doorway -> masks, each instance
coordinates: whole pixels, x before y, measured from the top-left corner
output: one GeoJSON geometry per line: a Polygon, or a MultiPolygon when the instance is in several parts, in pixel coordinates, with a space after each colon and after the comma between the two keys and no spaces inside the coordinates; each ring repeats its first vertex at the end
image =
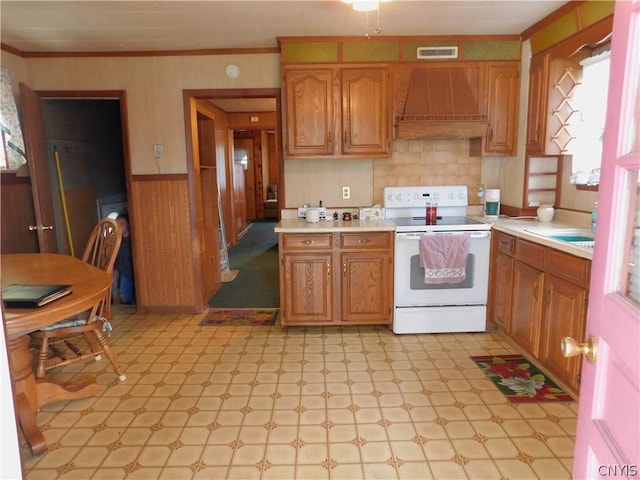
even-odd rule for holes
{"type": "Polygon", "coordinates": [[[54,228],[59,253],[81,256],[92,229],[98,221],[110,214],[116,215],[127,209],[127,198],[120,104],[118,99],[52,99],[44,98],[42,102],[44,127],[55,222],[54,228]]]}
{"type": "MultiPolygon", "coordinates": [[[[249,157],[234,156],[234,132],[260,131],[265,140],[260,149],[253,148],[253,160],[257,156],[261,160],[272,151],[275,162],[270,168],[275,171],[276,185],[273,190],[281,194],[278,200],[283,203],[283,190],[280,184],[283,177],[283,167],[280,145],[276,144],[280,127],[280,89],[253,89],[249,90],[184,90],[187,145],[187,166],[190,191],[195,192],[217,189],[220,216],[218,227],[221,231],[220,254],[215,262],[204,265],[206,258],[201,263],[200,277],[204,275],[207,268],[220,267],[225,263],[220,259],[227,253],[226,249],[236,245],[247,223],[247,202],[254,205],[256,219],[265,218],[259,202],[251,199],[266,197],[269,185],[265,182],[264,175],[269,175],[269,169],[258,171],[252,167],[251,176],[246,175],[245,165],[249,169],[249,157]],[[216,184],[203,186],[201,151],[210,149],[215,152],[216,184]],[[213,134],[203,141],[197,120],[199,112],[207,112],[215,126],[213,134]],[[266,101],[272,106],[270,110],[255,110],[266,101]],[[237,106],[244,103],[247,107],[239,112],[237,106]],[[270,148],[267,127],[272,134],[270,148]],[[269,116],[270,122],[264,121],[269,116]]],[[[212,206],[201,193],[191,197],[192,224],[198,230],[200,220],[212,206]]],[[[201,244],[200,255],[205,251],[201,244]]],[[[277,270],[277,260],[273,266],[277,270]]]]}
{"type": "Polygon", "coordinates": [[[126,208],[129,165],[126,108],[126,96],[124,91],[60,92],[35,92],[24,84],[20,84],[23,109],[25,143],[28,157],[29,183],[33,196],[25,204],[29,211],[22,220],[16,218],[9,227],[17,233],[28,229],[37,239],[37,251],[44,253],[61,253],[81,257],[91,232],[96,223],[110,213],[116,215],[126,208]]]}

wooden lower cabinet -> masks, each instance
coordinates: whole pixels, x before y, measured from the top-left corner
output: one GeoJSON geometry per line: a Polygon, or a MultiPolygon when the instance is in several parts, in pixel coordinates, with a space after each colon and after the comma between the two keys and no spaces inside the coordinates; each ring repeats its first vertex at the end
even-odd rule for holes
{"type": "Polygon", "coordinates": [[[563,337],[570,336],[579,341],[584,340],[590,267],[591,261],[500,232],[495,232],[493,243],[489,319],[546,370],[577,395],[582,357],[567,359],[562,356],[560,344],[563,337]]]}
{"type": "Polygon", "coordinates": [[[283,255],[281,266],[281,300],[282,312],[286,312],[286,323],[303,323],[308,324],[320,322],[331,322],[333,317],[332,292],[333,283],[331,273],[332,257],[330,253],[306,254],[291,254],[283,255]]]}
{"type": "Polygon", "coordinates": [[[492,248],[491,259],[492,267],[490,273],[490,284],[493,286],[488,305],[488,319],[504,331],[509,331],[510,327],[512,300],[512,286],[515,261],[513,257],[515,249],[515,237],[499,232],[495,232],[492,237],[492,248]]]}
{"type": "Polygon", "coordinates": [[[391,232],[307,234],[280,233],[280,271],[281,325],[388,324],[392,322],[393,279],[393,238],[391,232]]]}
{"type": "Polygon", "coordinates": [[[341,321],[351,323],[377,323],[384,324],[389,323],[389,319],[392,297],[392,285],[389,281],[392,276],[391,255],[375,252],[349,252],[341,254],[342,275],[341,302],[341,321]]]}
{"type": "Polygon", "coordinates": [[[544,273],[520,261],[516,261],[514,272],[512,313],[509,333],[520,347],[536,356],[538,352],[538,341],[540,330],[540,321],[542,314],[543,280],[544,273]]]}
{"type": "Polygon", "coordinates": [[[554,275],[548,275],[545,279],[545,307],[541,327],[541,332],[538,356],[540,360],[559,380],[577,390],[579,389],[579,373],[582,360],[582,356],[567,358],[563,357],[560,350],[560,343],[563,337],[569,336],[579,341],[583,341],[583,334],[585,326],[584,321],[586,317],[587,289],[569,282],[554,275]]]}

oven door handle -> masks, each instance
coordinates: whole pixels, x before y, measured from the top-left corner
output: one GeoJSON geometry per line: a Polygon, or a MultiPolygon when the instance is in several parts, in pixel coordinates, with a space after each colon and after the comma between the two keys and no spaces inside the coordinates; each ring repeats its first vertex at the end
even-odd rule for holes
{"type": "Polygon", "coordinates": [[[468,235],[472,239],[491,238],[491,231],[475,231],[471,232],[467,231],[449,231],[447,232],[425,232],[403,233],[396,233],[396,240],[409,240],[418,239],[423,236],[428,235],[468,235]]]}

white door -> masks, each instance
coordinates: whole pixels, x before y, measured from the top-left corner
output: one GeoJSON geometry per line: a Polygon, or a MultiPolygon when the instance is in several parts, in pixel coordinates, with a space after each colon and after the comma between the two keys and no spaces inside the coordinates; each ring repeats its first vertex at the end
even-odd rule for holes
{"type": "Polygon", "coordinates": [[[640,0],[616,1],[612,42],[609,94],[598,202],[599,217],[596,229],[594,257],[592,267],[586,337],[592,336],[596,351],[594,362],[583,361],[573,478],[638,478],[640,465],[640,189],[639,181],[640,159],[640,0]]]}

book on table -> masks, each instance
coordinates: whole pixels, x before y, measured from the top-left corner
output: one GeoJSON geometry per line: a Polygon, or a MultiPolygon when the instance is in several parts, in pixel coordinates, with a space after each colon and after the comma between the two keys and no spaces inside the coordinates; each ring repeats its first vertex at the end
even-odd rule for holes
{"type": "Polygon", "coordinates": [[[71,285],[59,284],[12,284],[2,288],[2,298],[6,308],[34,308],[43,306],[53,301],[72,293],[71,285]]]}

